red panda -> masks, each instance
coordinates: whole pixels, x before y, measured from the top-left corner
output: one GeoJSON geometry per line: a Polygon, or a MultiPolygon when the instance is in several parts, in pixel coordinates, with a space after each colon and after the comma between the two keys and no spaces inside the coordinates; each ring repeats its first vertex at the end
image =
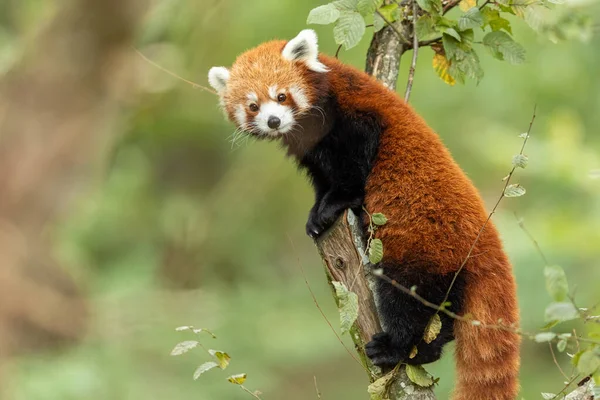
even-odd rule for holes
{"type": "MultiPolygon", "coordinates": [[[[375,232],[384,243],[385,254],[379,266],[384,274],[406,287],[416,286],[417,293],[436,305],[442,303],[453,278],[468,253],[487,217],[482,199],[473,185],[453,159],[435,132],[396,94],[365,73],[318,52],[317,35],[311,30],[303,30],[293,40],[267,42],[240,55],[230,69],[215,67],[209,71],[209,83],[219,94],[225,113],[238,127],[259,138],[277,140],[308,174],[315,191],[315,203],[309,213],[306,229],[309,236],[316,238],[329,228],[345,209],[351,208],[364,217],[364,210],[384,213],[389,221],[375,232]]],[[[376,366],[389,367],[398,363],[423,364],[439,360],[443,345],[456,338],[457,381],[453,400],[511,400],[517,397],[520,337],[515,333],[476,326],[441,315],[442,331],[429,345],[420,340],[434,311],[381,279],[375,288],[378,308],[383,328],[366,346],[366,353],[376,366]],[[418,351],[414,358],[408,357],[415,345],[418,351]]],[[[485,324],[505,323],[517,326],[519,317],[514,276],[495,227],[488,223],[463,270],[452,287],[449,298],[451,312],[470,315],[485,324]]]]}

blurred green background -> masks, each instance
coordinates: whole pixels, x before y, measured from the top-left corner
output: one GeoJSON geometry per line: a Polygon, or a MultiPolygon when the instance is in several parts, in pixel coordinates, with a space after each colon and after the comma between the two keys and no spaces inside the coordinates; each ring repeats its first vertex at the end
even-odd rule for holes
{"type": "MultiPolygon", "coordinates": [[[[225,381],[229,374],[247,372],[247,388],[263,392],[263,399],[317,399],[314,376],[323,399],[366,399],[366,375],[344,350],[313,303],[301,272],[302,266],[324,312],[336,328],[338,318],[316,249],[303,232],[313,193],[305,179],[274,143],[251,142],[232,148],[229,139],[235,128],[224,119],[215,96],[171,77],[132,52],[130,61],[134,64],[133,88],[111,127],[120,134],[111,147],[101,173],[70,205],[67,213],[51,228],[54,255],[82,289],[90,311],[86,335],[77,345],[20,353],[5,364],[0,396],[12,400],[124,399],[247,399],[251,396],[225,381]],[[177,358],[168,354],[177,342],[194,338],[190,332],[174,332],[176,326],[189,325],[211,329],[218,338],[203,337],[204,346],[227,351],[233,358],[226,372],[212,370],[193,382],[192,372],[209,357],[198,349],[177,358]]],[[[544,289],[543,262],[517,223],[514,212],[523,218],[552,264],[564,266],[580,306],[592,305],[600,299],[600,39],[552,43],[516,19],[512,22],[516,37],[527,50],[527,64],[513,67],[481,53],[485,76],[480,84],[446,86],[431,69],[431,49],[421,51],[410,102],[438,133],[491,207],[499,194],[513,155],[519,151],[535,103],[539,111],[526,152],[531,162],[514,179],[528,189],[525,197],[504,200],[495,218],[517,276],[523,328],[532,332],[544,325],[543,312],[550,299],[544,289]]],[[[319,1],[154,0],[149,4],[138,27],[135,46],[151,60],[203,86],[210,66],[231,64],[238,54],[268,39],[292,37],[305,26],[306,15],[319,1]]],[[[63,3],[23,0],[0,4],[0,78],[5,78],[26,53],[39,29],[63,3]]],[[[522,349],[522,398],[540,399],[540,392],[557,392],[564,379],[553,362],[547,345],[525,340],[522,349]]],[[[453,385],[452,347],[441,361],[427,368],[441,379],[436,391],[440,399],[446,399],[453,385]]],[[[342,61],[363,68],[370,31],[358,47],[340,54],[342,61]]],[[[330,27],[317,27],[321,50],[332,55],[336,49],[330,27]]],[[[403,94],[409,54],[404,57],[398,88],[403,94]]],[[[565,325],[562,329],[599,330],[600,326],[565,325]]],[[[567,370],[570,360],[562,353],[558,359],[567,370]]],[[[597,20],[600,14],[597,6],[586,11],[597,20]]]]}

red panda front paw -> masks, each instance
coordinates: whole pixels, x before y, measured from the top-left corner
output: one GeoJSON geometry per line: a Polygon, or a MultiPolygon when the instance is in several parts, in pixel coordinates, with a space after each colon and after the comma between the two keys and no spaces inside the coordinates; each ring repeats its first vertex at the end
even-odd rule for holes
{"type": "Polygon", "coordinates": [[[381,367],[386,367],[390,368],[394,367],[408,357],[408,350],[405,351],[395,343],[392,340],[391,336],[385,332],[381,332],[372,336],[372,340],[365,346],[365,353],[371,360],[374,365],[381,367]]]}
{"type": "Polygon", "coordinates": [[[317,211],[314,206],[311,211],[306,226],[306,231],[309,237],[316,239],[334,224],[334,223],[344,209],[339,207],[326,207],[321,206],[317,211]]]}

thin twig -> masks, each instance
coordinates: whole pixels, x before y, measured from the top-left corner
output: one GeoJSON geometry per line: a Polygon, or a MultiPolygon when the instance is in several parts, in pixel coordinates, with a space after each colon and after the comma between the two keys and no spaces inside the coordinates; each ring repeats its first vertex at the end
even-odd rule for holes
{"type": "Polygon", "coordinates": [[[573,378],[569,380],[561,390],[550,400],[553,400],[558,399],[568,388],[571,384],[577,380],[580,375],[581,374],[576,374],[578,375],[573,376],[573,378]]]}
{"type": "MultiPolygon", "coordinates": [[[[505,331],[517,334],[529,338],[533,338],[537,335],[534,333],[524,331],[511,325],[506,325],[500,322],[496,324],[490,324],[484,323],[478,320],[474,320],[471,316],[461,316],[445,308],[444,303],[438,305],[427,300],[420,295],[415,291],[403,286],[393,279],[381,273],[375,273],[374,275],[390,284],[404,293],[416,299],[424,305],[437,311],[445,314],[451,318],[459,321],[468,323],[474,326],[486,329],[493,329],[505,331]]],[[[572,336],[573,340],[600,345],[600,341],[576,336],[572,336]]],[[[557,338],[552,340],[558,340],[557,338]]]]}
{"type": "Polygon", "coordinates": [[[321,399],[321,394],[318,387],[317,382],[317,380],[316,375],[312,377],[314,377],[314,384],[318,400],[319,399],[321,399]]]}
{"type": "Polygon", "coordinates": [[[393,29],[400,39],[400,40],[406,44],[411,44],[397,28],[393,23],[388,20],[379,10],[376,10],[376,13],[385,21],[387,25],[393,29]]]}
{"type": "Polygon", "coordinates": [[[217,95],[217,92],[207,87],[198,84],[192,81],[188,80],[161,66],[144,55],[141,51],[134,47],[133,46],[133,50],[143,59],[147,62],[166,73],[184,82],[189,84],[195,88],[203,90],[213,94],[217,95]]]}
{"type": "Polygon", "coordinates": [[[299,256],[296,249],[294,244],[288,234],[288,239],[297,258],[298,264],[299,267],[306,285],[309,291],[315,305],[326,322],[340,343],[346,351],[361,367],[369,372],[350,350],[343,341],[325,314],[320,306],[316,297],[309,283],[307,278],[299,256]]]}
{"type": "Polygon", "coordinates": [[[569,378],[565,373],[558,362],[555,355],[553,348],[553,344],[550,342],[548,342],[549,348],[554,362],[560,372],[566,380],[569,380],[569,378]]]}
{"type": "MultiPolygon", "coordinates": [[[[466,256],[459,268],[456,272],[443,300],[442,304],[446,303],[449,297],[451,291],[459,275],[462,271],[469,259],[481,236],[502,200],[505,196],[505,192],[517,167],[515,164],[505,179],[505,184],[497,201],[477,235],[466,256]]],[[[531,129],[536,116],[537,105],[534,105],[533,115],[531,120],[519,154],[522,155],[530,134],[531,129]]]]}
{"type": "Polygon", "coordinates": [[[262,400],[256,393],[251,391],[242,385],[239,385],[241,389],[245,391],[251,395],[255,398],[259,400],[262,400]]]}
{"type": "Polygon", "coordinates": [[[342,49],[342,45],[339,45],[337,49],[335,54],[335,58],[338,59],[338,56],[341,49],[342,49]]]}
{"type": "Polygon", "coordinates": [[[545,266],[549,266],[549,264],[548,260],[542,250],[537,241],[533,236],[526,228],[524,224],[523,219],[519,218],[517,213],[515,212],[514,214],[519,226],[532,242],[534,245],[538,253],[543,260],[545,266]]]}
{"type": "Polygon", "coordinates": [[[412,88],[416,66],[417,59],[418,55],[418,50],[419,46],[417,32],[416,28],[418,12],[418,5],[416,0],[412,0],[413,6],[413,53],[411,65],[405,94],[405,102],[408,103],[412,88]]]}

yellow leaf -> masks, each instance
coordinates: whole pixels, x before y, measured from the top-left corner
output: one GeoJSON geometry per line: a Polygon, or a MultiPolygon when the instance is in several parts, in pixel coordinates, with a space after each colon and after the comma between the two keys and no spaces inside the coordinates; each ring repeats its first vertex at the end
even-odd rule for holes
{"type": "Polygon", "coordinates": [[[455,79],[449,74],[448,70],[451,64],[449,60],[442,54],[436,53],[433,58],[433,67],[436,72],[441,79],[448,84],[452,86],[456,83],[455,79]]]}
{"type": "Polygon", "coordinates": [[[413,346],[413,347],[409,356],[410,359],[413,359],[418,354],[418,350],[416,346],[413,346]]]}
{"type": "Polygon", "coordinates": [[[440,332],[442,327],[442,323],[438,313],[437,313],[432,316],[425,330],[423,338],[426,343],[429,344],[436,339],[440,332]]]}
{"type": "Polygon", "coordinates": [[[243,373],[241,374],[232,375],[226,379],[231,383],[239,385],[241,385],[246,381],[247,375],[248,374],[243,373]]]}
{"type": "Polygon", "coordinates": [[[459,4],[459,8],[464,12],[465,12],[474,7],[477,5],[477,0],[461,0],[459,4]]]}

